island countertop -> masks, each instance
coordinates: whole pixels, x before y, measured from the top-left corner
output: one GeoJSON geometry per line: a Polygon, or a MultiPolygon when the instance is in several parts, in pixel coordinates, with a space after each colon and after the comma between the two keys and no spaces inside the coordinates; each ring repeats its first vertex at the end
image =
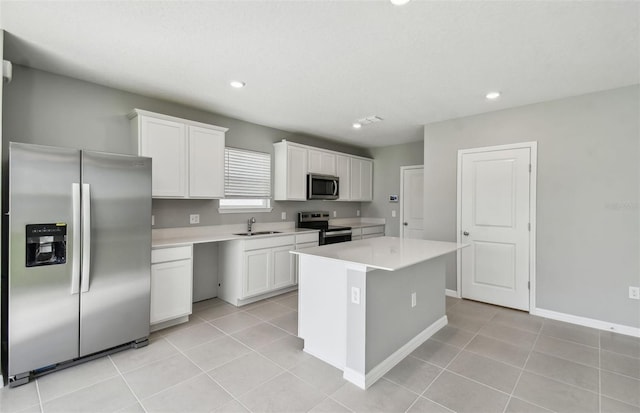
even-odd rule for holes
{"type": "Polygon", "coordinates": [[[339,243],[304,249],[290,252],[294,254],[315,256],[363,265],[370,268],[390,271],[394,271],[411,266],[424,261],[450,253],[467,246],[467,244],[449,242],[391,237],[379,237],[343,243],[339,243]]]}

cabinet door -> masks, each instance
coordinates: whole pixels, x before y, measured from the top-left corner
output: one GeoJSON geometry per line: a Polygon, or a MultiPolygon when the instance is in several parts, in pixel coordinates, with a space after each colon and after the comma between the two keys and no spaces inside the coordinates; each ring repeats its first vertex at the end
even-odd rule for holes
{"type": "Polygon", "coordinates": [[[352,201],[372,201],[372,161],[363,159],[351,158],[351,179],[350,181],[351,185],[350,192],[352,201]]]}
{"type": "Polygon", "coordinates": [[[351,194],[350,195],[351,187],[350,183],[351,173],[350,174],[351,166],[351,158],[347,156],[337,155],[336,158],[336,174],[339,178],[339,195],[340,195],[338,200],[343,201],[349,201],[351,194]]]}
{"type": "Polygon", "coordinates": [[[362,198],[361,166],[362,160],[355,158],[350,158],[351,169],[350,171],[351,175],[350,184],[350,201],[360,201],[362,198]]]}
{"type": "Polygon", "coordinates": [[[177,122],[144,116],[140,117],[140,155],[153,158],[152,169],[152,197],[182,198],[187,196],[187,183],[186,154],[187,146],[185,125],[177,122]]]}
{"type": "MultiPolygon", "coordinates": [[[[296,245],[296,250],[302,250],[308,248],[313,248],[318,246],[319,245],[318,241],[313,241],[315,242],[308,242],[297,244],[296,245]]],[[[294,284],[297,284],[298,280],[298,256],[294,254],[294,263],[293,261],[294,269],[294,284]]]]}
{"type": "Polygon", "coordinates": [[[224,198],[224,156],[225,136],[224,132],[189,125],[189,196],[197,198],[224,198]]]}
{"type": "Polygon", "coordinates": [[[270,249],[247,251],[244,254],[244,266],[243,289],[243,298],[254,295],[266,292],[270,289],[270,280],[272,272],[272,258],[270,249]]]}
{"type": "Polygon", "coordinates": [[[192,310],[192,261],[189,259],[155,264],[151,265],[151,286],[150,323],[153,324],[173,319],[191,314],[192,310]]]}
{"type": "Polygon", "coordinates": [[[336,175],[336,155],[332,153],[319,150],[308,149],[308,173],[314,173],[328,175],[336,175]]]}
{"type": "Polygon", "coordinates": [[[293,146],[287,146],[287,199],[292,200],[306,200],[307,172],[307,149],[293,146]]]}
{"type": "Polygon", "coordinates": [[[276,289],[281,288],[295,284],[294,257],[289,251],[294,250],[295,246],[293,245],[281,247],[272,249],[273,257],[273,276],[272,289],[276,289]]]}
{"type": "Polygon", "coordinates": [[[361,174],[360,178],[361,186],[361,201],[372,201],[372,172],[373,162],[368,160],[361,160],[360,167],[361,165],[361,174]]]}

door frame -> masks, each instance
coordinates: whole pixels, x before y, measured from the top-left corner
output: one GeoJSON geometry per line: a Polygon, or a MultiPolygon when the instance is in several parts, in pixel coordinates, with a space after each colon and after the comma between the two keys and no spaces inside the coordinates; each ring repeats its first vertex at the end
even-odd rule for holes
{"type": "MultiPolygon", "coordinates": [[[[457,188],[456,241],[462,244],[462,230],[461,226],[462,214],[462,159],[463,155],[467,154],[526,148],[530,148],[530,158],[531,166],[529,196],[530,194],[529,222],[531,223],[529,253],[530,257],[529,266],[529,280],[530,284],[529,293],[529,313],[533,313],[536,307],[536,227],[537,229],[536,220],[537,215],[536,210],[537,176],[537,141],[526,142],[493,146],[464,149],[458,149],[457,168],[457,188]]],[[[461,298],[461,257],[462,251],[458,250],[456,255],[457,287],[457,298],[461,298]]]]}
{"type": "MultiPolygon", "coordinates": [[[[413,165],[409,166],[400,166],[400,199],[399,203],[400,215],[400,220],[399,224],[400,228],[399,233],[400,238],[404,238],[404,224],[403,226],[404,220],[404,171],[408,170],[417,169],[422,169],[424,174],[424,165],[413,165]]],[[[424,187],[423,189],[423,197],[425,196],[424,187]]]]}

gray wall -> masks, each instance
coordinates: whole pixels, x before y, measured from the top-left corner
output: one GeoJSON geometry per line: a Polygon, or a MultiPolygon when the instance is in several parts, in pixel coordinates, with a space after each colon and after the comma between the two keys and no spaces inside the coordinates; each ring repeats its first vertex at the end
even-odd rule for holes
{"type": "Polygon", "coordinates": [[[400,203],[389,203],[388,196],[392,194],[400,195],[400,166],[422,165],[424,157],[423,142],[419,141],[410,143],[371,149],[371,155],[374,159],[373,174],[373,202],[362,204],[362,216],[367,217],[386,218],[385,235],[390,236],[399,236],[400,203]],[[392,210],[396,210],[396,217],[392,218],[392,210]]]}
{"type": "MultiPolygon", "coordinates": [[[[531,141],[538,141],[537,230],[537,285],[536,306],[540,308],[640,328],[640,301],[628,299],[628,286],[640,286],[639,243],[640,142],[640,86],[623,88],[426,125],[424,129],[425,197],[425,236],[429,239],[452,241],[456,240],[456,166],[458,149],[531,141]]],[[[456,289],[455,260],[450,256],[447,271],[447,288],[456,289]]]]}
{"type": "MultiPolygon", "coordinates": [[[[3,171],[7,166],[6,149],[9,141],[23,142],[133,154],[137,151],[135,139],[130,136],[128,115],[134,107],[229,128],[226,137],[227,146],[274,153],[272,144],[284,138],[296,142],[363,156],[370,156],[368,150],[316,137],[297,134],[246,122],[170,102],[142,96],[30,68],[14,65],[14,80],[5,86],[4,107],[3,171]]],[[[200,225],[226,224],[244,222],[249,216],[256,216],[258,222],[280,221],[282,212],[287,212],[287,220],[295,220],[295,213],[300,210],[323,209],[337,212],[338,217],[356,217],[356,209],[361,209],[360,203],[343,203],[327,201],[297,202],[273,202],[273,212],[256,214],[217,214],[218,200],[153,200],[156,228],[189,226],[188,215],[192,213],[200,213],[200,225]]]]}

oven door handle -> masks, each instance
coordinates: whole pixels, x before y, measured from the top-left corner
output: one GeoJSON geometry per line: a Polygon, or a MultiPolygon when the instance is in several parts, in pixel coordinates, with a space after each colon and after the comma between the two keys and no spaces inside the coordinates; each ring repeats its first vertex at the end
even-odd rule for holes
{"type": "Polygon", "coordinates": [[[340,231],[333,231],[325,232],[324,235],[325,238],[335,237],[345,235],[351,235],[353,231],[349,230],[342,230],[340,231]]]}

